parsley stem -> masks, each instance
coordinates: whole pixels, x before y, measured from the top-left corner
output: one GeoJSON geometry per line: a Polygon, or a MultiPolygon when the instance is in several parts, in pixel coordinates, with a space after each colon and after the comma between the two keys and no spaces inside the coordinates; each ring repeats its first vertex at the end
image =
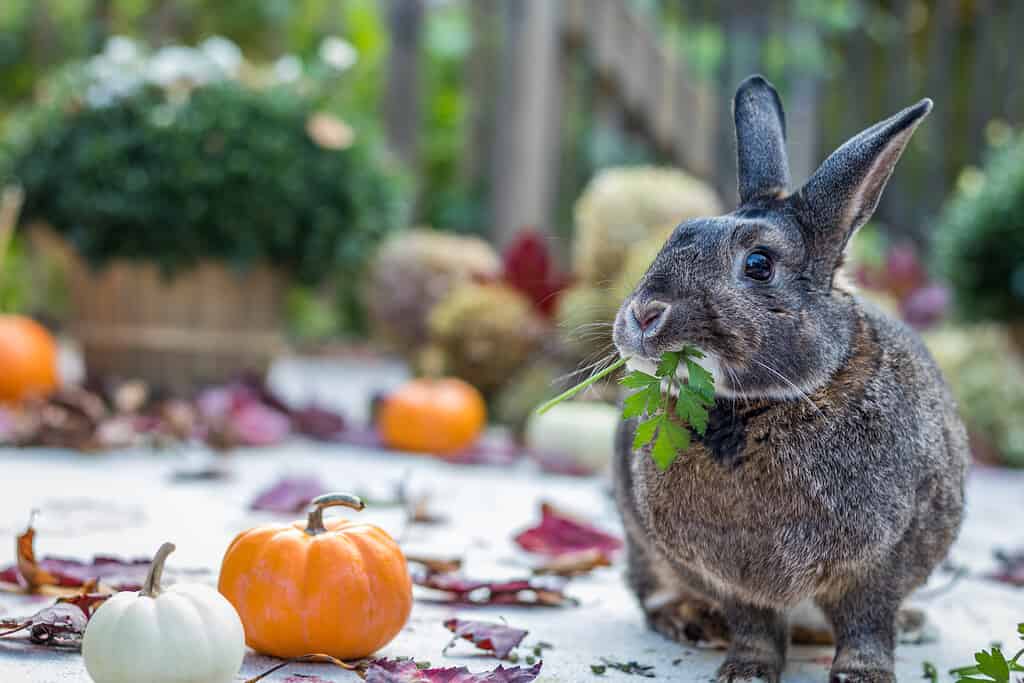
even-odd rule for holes
{"type": "Polygon", "coordinates": [[[624,365],[630,359],[627,357],[622,357],[611,365],[580,383],[541,405],[537,410],[537,414],[543,414],[559,403],[574,396],[593,384],[610,375],[624,365]]]}

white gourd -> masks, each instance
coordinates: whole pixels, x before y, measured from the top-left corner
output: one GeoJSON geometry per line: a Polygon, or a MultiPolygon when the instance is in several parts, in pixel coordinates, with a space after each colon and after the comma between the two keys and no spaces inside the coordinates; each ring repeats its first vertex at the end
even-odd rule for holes
{"type": "Polygon", "coordinates": [[[588,401],[567,401],[555,405],[542,414],[534,414],[529,418],[525,432],[525,441],[531,449],[561,454],[568,457],[585,468],[602,473],[608,466],[613,456],[616,430],[622,419],[619,411],[616,407],[603,403],[588,401]]]}
{"type": "Polygon", "coordinates": [[[89,676],[97,683],[225,683],[233,681],[241,666],[245,651],[243,626],[234,607],[212,587],[201,584],[175,584],[163,591],[159,584],[164,562],[176,546],[166,542],[157,552],[142,592],[119,592],[101,605],[90,620],[83,638],[82,653],[89,676]]]}

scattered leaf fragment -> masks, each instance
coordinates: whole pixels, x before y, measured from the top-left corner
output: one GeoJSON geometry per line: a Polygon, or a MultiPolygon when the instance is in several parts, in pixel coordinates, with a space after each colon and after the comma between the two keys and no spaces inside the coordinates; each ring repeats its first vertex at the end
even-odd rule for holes
{"type": "Polygon", "coordinates": [[[498,581],[484,581],[470,579],[458,574],[437,574],[413,575],[413,582],[420,586],[444,593],[445,597],[438,601],[448,604],[463,605],[494,605],[555,607],[575,605],[576,601],[564,594],[565,580],[554,576],[498,581]]]}
{"type": "Polygon", "coordinates": [[[318,478],[310,476],[284,477],[259,494],[250,505],[250,509],[290,514],[303,512],[312,500],[329,491],[318,478]]]}
{"type": "Polygon", "coordinates": [[[612,553],[622,547],[622,541],[590,524],[578,520],[547,503],[543,503],[541,507],[542,520],[538,526],[520,532],[515,538],[516,543],[526,551],[553,557],[589,550],[596,550],[610,557],[612,553]]]}
{"type": "Polygon", "coordinates": [[[610,561],[606,553],[598,549],[590,549],[569,553],[555,557],[534,568],[534,573],[540,575],[548,574],[569,577],[577,576],[588,573],[596,568],[610,566],[610,561]]]}
{"type": "Polygon", "coordinates": [[[465,667],[433,668],[420,669],[415,662],[408,660],[377,660],[370,665],[365,674],[366,683],[529,683],[537,678],[542,668],[542,661],[528,668],[516,667],[504,668],[501,664],[495,669],[474,674],[465,667]]]}
{"type": "Polygon", "coordinates": [[[527,635],[528,631],[493,622],[466,620],[454,618],[445,621],[444,626],[454,633],[453,641],[444,649],[443,654],[460,638],[472,642],[479,648],[485,650],[491,650],[498,659],[505,659],[522,641],[527,635]]]}
{"type": "Polygon", "coordinates": [[[446,574],[456,572],[461,569],[463,563],[461,558],[445,557],[435,557],[411,554],[406,553],[406,561],[420,565],[430,574],[446,574]]]}
{"type": "MultiPolygon", "coordinates": [[[[603,664],[601,674],[606,668],[610,668],[626,674],[649,678],[656,678],[653,666],[640,664],[636,661],[622,662],[616,661],[602,656],[601,660],[603,664]]],[[[592,671],[595,670],[595,665],[591,665],[592,671]]],[[[601,667],[601,664],[596,666],[601,667]]]]}
{"type": "Polygon", "coordinates": [[[108,595],[101,596],[85,596],[80,600],[59,600],[28,617],[22,618],[0,620],[0,637],[5,637],[28,630],[29,639],[32,643],[40,645],[75,646],[79,645],[87,624],[96,604],[106,599],[108,595]]]}
{"type": "Polygon", "coordinates": [[[1024,548],[1011,552],[1000,550],[996,550],[994,554],[998,564],[997,570],[988,575],[990,579],[1015,586],[1020,587],[1024,587],[1024,548]]]}

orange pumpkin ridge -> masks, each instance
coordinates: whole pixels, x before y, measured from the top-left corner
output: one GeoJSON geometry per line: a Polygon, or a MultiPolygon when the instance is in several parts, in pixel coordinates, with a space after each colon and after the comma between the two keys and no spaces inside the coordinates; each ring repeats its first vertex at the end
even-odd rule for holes
{"type": "Polygon", "coordinates": [[[421,379],[410,381],[386,397],[382,402],[378,413],[377,424],[382,440],[389,446],[396,449],[449,455],[464,449],[477,439],[486,423],[486,405],[479,391],[464,381],[453,378],[439,379],[421,379]]]}
{"type": "Polygon", "coordinates": [[[324,523],[321,515],[326,506],[341,505],[362,509],[362,502],[351,496],[330,493],[313,501],[314,507],[305,523],[270,524],[243,532],[232,541],[223,560],[218,588],[238,611],[245,629],[247,643],[259,652],[287,659],[318,651],[346,660],[365,658],[391,641],[405,625],[412,608],[412,587],[405,558],[395,541],[382,528],[338,518],[324,523]]]}

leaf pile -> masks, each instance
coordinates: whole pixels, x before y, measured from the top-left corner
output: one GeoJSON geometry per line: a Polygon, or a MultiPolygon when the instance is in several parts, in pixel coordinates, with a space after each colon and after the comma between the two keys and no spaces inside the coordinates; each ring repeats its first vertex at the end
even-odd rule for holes
{"type": "Polygon", "coordinates": [[[635,370],[620,380],[620,384],[635,391],[624,400],[623,418],[643,417],[636,429],[633,444],[634,451],[653,443],[651,456],[657,466],[664,472],[680,454],[690,447],[691,435],[686,426],[703,436],[706,430],[708,417],[707,408],[714,404],[713,376],[695,361],[705,355],[693,347],[685,347],[681,352],[667,352],[663,355],[654,376],[635,370]],[[686,366],[688,381],[684,384],[676,374],[682,364],[686,366]]]}
{"type": "Polygon", "coordinates": [[[108,598],[110,594],[83,593],[73,597],[60,598],[53,604],[42,609],[29,617],[0,620],[0,637],[5,637],[27,631],[31,642],[38,645],[78,646],[84,634],[87,623],[99,605],[108,598]]]}

